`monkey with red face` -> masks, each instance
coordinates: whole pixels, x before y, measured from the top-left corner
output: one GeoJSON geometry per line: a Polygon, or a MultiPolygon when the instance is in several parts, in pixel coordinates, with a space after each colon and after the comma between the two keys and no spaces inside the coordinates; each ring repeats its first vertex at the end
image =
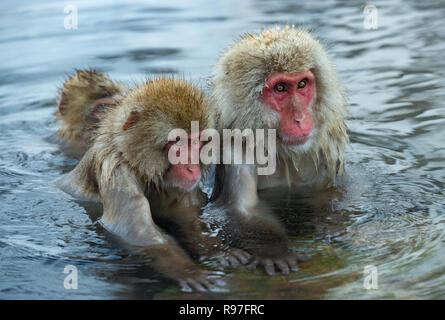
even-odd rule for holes
{"type": "Polygon", "coordinates": [[[289,250],[286,236],[282,225],[270,215],[258,196],[258,190],[283,186],[295,189],[300,187],[323,188],[334,183],[337,176],[344,174],[344,155],[348,140],[345,118],[347,111],[345,96],[331,61],[322,45],[309,32],[288,26],[282,29],[276,27],[257,34],[248,34],[222,55],[215,68],[212,83],[212,95],[220,114],[220,128],[242,129],[248,128],[275,129],[277,134],[276,157],[276,171],[270,175],[257,175],[257,165],[220,165],[217,169],[217,181],[213,197],[225,203],[229,202],[228,217],[231,222],[230,237],[235,245],[255,255],[256,263],[264,265],[268,274],[274,274],[277,267],[283,274],[297,270],[297,257],[289,250]]]}
{"type": "MultiPolygon", "coordinates": [[[[61,135],[80,143],[86,151],[75,169],[57,183],[61,189],[80,198],[101,200],[103,204],[103,214],[101,221],[105,228],[154,259],[154,266],[165,275],[179,281],[182,286],[203,290],[215,285],[207,278],[207,273],[198,268],[176,241],[157,225],[153,220],[166,221],[176,226],[185,246],[195,256],[214,255],[220,250],[218,241],[205,235],[205,227],[198,217],[207,200],[206,196],[197,186],[206,167],[199,163],[191,163],[191,152],[179,163],[171,164],[168,157],[169,152],[181,156],[179,145],[199,150],[202,146],[199,135],[191,136],[191,121],[198,121],[201,128],[213,128],[214,121],[209,103],[201,91],[185,81],[172,78],[161,78],[153,80],[131,90],[112,81],[101,72],[81,71],[65,85],[59,100],[59,120],[65,125],[61,130],[61,135]],[[187,134],[178,141],[168,141],[169,133],[174,129],[181,129],[187,134]],[[82,87],[83,82],[90,83],[90,87],[82,87]]],[[[216,256],[223,263],[247,262],[248,256],[240,250],[227,250],[227,254],[216,256]]]]}

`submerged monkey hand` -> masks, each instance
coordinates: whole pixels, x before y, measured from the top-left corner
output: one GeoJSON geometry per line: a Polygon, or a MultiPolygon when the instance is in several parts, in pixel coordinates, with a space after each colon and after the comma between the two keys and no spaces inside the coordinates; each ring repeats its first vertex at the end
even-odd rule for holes
{"type": "Polygon", "coordinates": [[[294,252],[290,252],[281,256],[256,256],[254,260],[251,264],[246,267],[249,269],[256,269],[257,265],[263,266],[267,274],[271,276],[275,275],[276,269],[285,276],[291,272],[297,272],[299,269],[297,263],[305,260],[301,256],[294,252]]]}
{"type": "Polygon", "coordinates": [[[267,275],[274,275],[277,270],[284,275],[298,271],[297,263],[302,260],[299,255],[291,251],[289,247],[289,242],[284,228],[278,220],[266,210],[262,210],[258,205],[250,210],[240,210],[237,208],[233,208],[228,215],[229,220],[228,231],[231,246],[242,249],[252,255],[253,261],[247,268],[254,269],[259,265],[264,267],[267,275]]]}
{"type": "Polygon", "coordinates": [[[161,273],[165,276],[176,281],[184,291],[192,291],[194,290],[204,292],[215,288],[216,287],[224,285],[224,283],[218,279],[216,279],[212,273],[205,270],[200,269],[191,259],[173,240],[169,239],[167,242],[149,247],[144,249],[144,252],[149,255],[149,257],[153,259],[153,266],[161,273]]]}
{"type": "Polygon", "coordinates": [[[229,248],[213,254],[209,256],[201,256],[198,260],[203,261],[209,259],[215,259],[223,267],[228,267],[230,266],[234,268],[238,267],[241,264],[247,264],[252,256],[247,252],[243,250],[235,248],[229,248]]]}
{"type": "Polygon", "coordinates": [[[287,238],[283,238],[283,234],[268,234],[268,238],[258,241],[255,246],[254,243],[250,243],[248,250],[253,256],[253,262],[246,267],[249,269],[256,269],[257,265],[264,267],[267,274],[271,276],[275,275],[276,271],[284,275],[286,275],[292,272],[296,272],[299,270],[298,263],[303,261],[302,257],[290,249],[287,238]]]}

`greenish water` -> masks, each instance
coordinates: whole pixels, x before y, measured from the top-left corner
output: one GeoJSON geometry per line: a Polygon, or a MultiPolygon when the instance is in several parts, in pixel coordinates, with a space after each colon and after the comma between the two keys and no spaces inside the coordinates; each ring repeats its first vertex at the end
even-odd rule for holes
{"type": "MultiPolygon", "coordinates": [[[[78,1],[78,30],[64,30],[64,3],[46,0],[37,2],[28,0],[4,3],[0,15],[0,194],[0,299],[91,299],[136,298],[161,299],[184,298],[308,299],[401,298],[418,299],[445,298],[445,196],[445,93],[444,76],[445,4],[441,1],[375,1],[379,15],[379,29],[367,31],[363,25],[365,1],[268,1],[258,0],[213,2],[207,1],[124,1],[78,1]],[[138,258],[125,250],[96,222],[101,210],[94,204],[76,202],[55,188],[53,182],[77,162],[45,139],[56,131],[53,114],[57,89],[74,68],[94,67],[110,73],[112,77],[129,82],[140,81],[149,73],[179,73],[204,86],[218,57],[240,34],[276,24],[292,23],[310,28],[328,45],[343,80],[349,90],[350,116],[348,123],[351,139],[347,157],[348,176],[337,189],[316,196],[276,193],[268,194],[275,212],[285,223],[294,247],[310,257],[299,272],[286,276],[267,277],[262,270],[226,269],[217,271],[227,286],[210,293],[186,293],[142,263],[138,258]],[[65,265],[75,265],[79,272],[78,290],[66,290],[63,285],[65,265]],[[376,266],[378,273],[378,289],[365,290],[363,272],[366,265],[376,266]]],[[[213,264],[204,264],[204,268],[218,270],[213,264]]]]}

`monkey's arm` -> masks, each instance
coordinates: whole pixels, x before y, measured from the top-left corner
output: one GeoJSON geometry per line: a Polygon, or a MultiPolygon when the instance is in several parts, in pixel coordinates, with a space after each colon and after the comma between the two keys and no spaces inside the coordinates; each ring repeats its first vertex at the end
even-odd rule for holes
{"type": "Polygon", "coordinates": [[[159,207],[155,205],[159,205],[159,201],[153,201],[154,208],[152,209],[157,213],[156,218],[161,219],[162,225],[166,225],[175,234],[175,238],[185,247],[190,254],[201,261],[209,259],[215,259],[223,266],[227,266],[231,265],[234,267],[248,262],[250,255],[240,249],[230,248],[225,248],[218,233],[213,233],[206,221],[202,216],[202,208],[207,202],[207,196],[197,187],[194,191],[188,192],[176,202],[174,206],[163,206],[162,199],[159,207]]]}
{"type": "Polygon", "coordinates": [[[131,245],[139,247],[140,251],[153,260],[153,266],[164,275],[180,282],[183,287],[192,287],[201,290],[212,286],[205,272],[199,269],[175,241],[154,224],[152,217],[149,203],[144,194],[144,189],[142,184],[125,165],[121,165],[112,172],[111,179],[99,182],[99,189],[103,203],[104,211],[101,221],[106,229],[122,238],[131,245]]]}
{"type": "MultiPolygon", "coordinates": [[[[204,254],[213,246],[214,242],[206,236],[206,225],[200,220],[201,211],[200,207],[194,205],[190,206],[187,198],[177,204],[175,208],[171,208],[166,215],[168,215],[168,220],[164,223],[174,224],[176,237],[181,244],[194,256],[198,257],[204,254]]],[[[166,209],[161,208],[160,210],[156,210],[156,212],[163,211],[165,215],[166,209]]]]}
{"type": "Polygon", "coordinates": [[[225,167],[224,184],[221,196],[224,202],[228,208],[227,212],[228,220],[228,224],[227,228],[231,239],[231,246],[245,250],[255,256],[255,260],[252,266],[254,267],[258,264],[263,265],[267,273],[272,276],[275,272],[275,266],[284,274],[298,270],[297,264],[298,256],[290,250],[287,236],[284,228],[281,224],[272,214],[265,204],[259,200],[257,192],[257,178],[255,165],[228,165],[225,167]]]}
{"type": "MultiPolygon", "coordinates": [[[[103,203],[104,211],[101,221],[106,229],[122,238],[131,245],[142,246],[148,246],[165,243],[167,240],[162,232],[154,223],[151,216],[149,201],[145,198],[142,186],[137,179],[126,166],[122,165],[115,169],[110,180],[99,183],[99,190],[103,203]]],[[[105,162],[103,166],[107,166],[105,162]]]]}

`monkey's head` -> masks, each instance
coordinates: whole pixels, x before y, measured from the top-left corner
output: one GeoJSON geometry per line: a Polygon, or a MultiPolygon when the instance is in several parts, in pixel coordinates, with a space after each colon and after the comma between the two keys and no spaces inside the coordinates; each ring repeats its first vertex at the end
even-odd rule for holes
{"type": "Polygon", "coordinates": [[[280,147],[295,154],[309,151],[329,143],[329,135],[345,135],[344,114],[346,110],[344,94],[332,64],[323,46],[308,32],[287,26],[282,29],[277,27],[264,31],[257,35],[249,34],[245,36],[222,56],[217,64],[213,78],[213,96],[221,113],[224,128],[255,128],[276,129],[280,147]]]}
{"type": "Polygon", "coordinates": [[[113,127],[114,135],[113,140],[116,147],[129,167],[136,170],[140,176],[151,182],[160,189],[173,187],[186,191],[193,189],[198,183],[201,177],[201,165],[199,161],[199,151],[202,146],[199,134],[192,135],[191,128],[191,121],[198,121],[200,130],[213,127],[213,119],[210,114],[210,107],[202,91],[184,80],[180,80],[172,78],[162,78],[147,82],[143,85],[135,89],[125,97],[120,108],[113,109],[112,116],[105,119],[101,128],[113,127]],[[172,164],[169,160],[169,151],[173,150],[179,157],[182,148],[188,146],[188,157],[176,164],[172,164]],[[186,132],[186,136],[173,141],[169,141],[169,133],[175,129],[181,129],[186,132]],[[198,159],[196,163],[191,162],[192,151],[198,151],[198,159]]]}
{"type": "Polygon", "coordinates": [[[58,102],[58,109],[56,113],[60,128],[59,133],[65,139],[85,144],[84,148],[87,149],[90,142],[95,133],[98,122],[102,120],[109,109],[114,107],[119,103],[117,95],[122,94],[126,89],[123,85],[112,81],[107,75],[94,69],[88,70],[79,70],[65,82],[63,87],[60,91],[58,102]]]}

